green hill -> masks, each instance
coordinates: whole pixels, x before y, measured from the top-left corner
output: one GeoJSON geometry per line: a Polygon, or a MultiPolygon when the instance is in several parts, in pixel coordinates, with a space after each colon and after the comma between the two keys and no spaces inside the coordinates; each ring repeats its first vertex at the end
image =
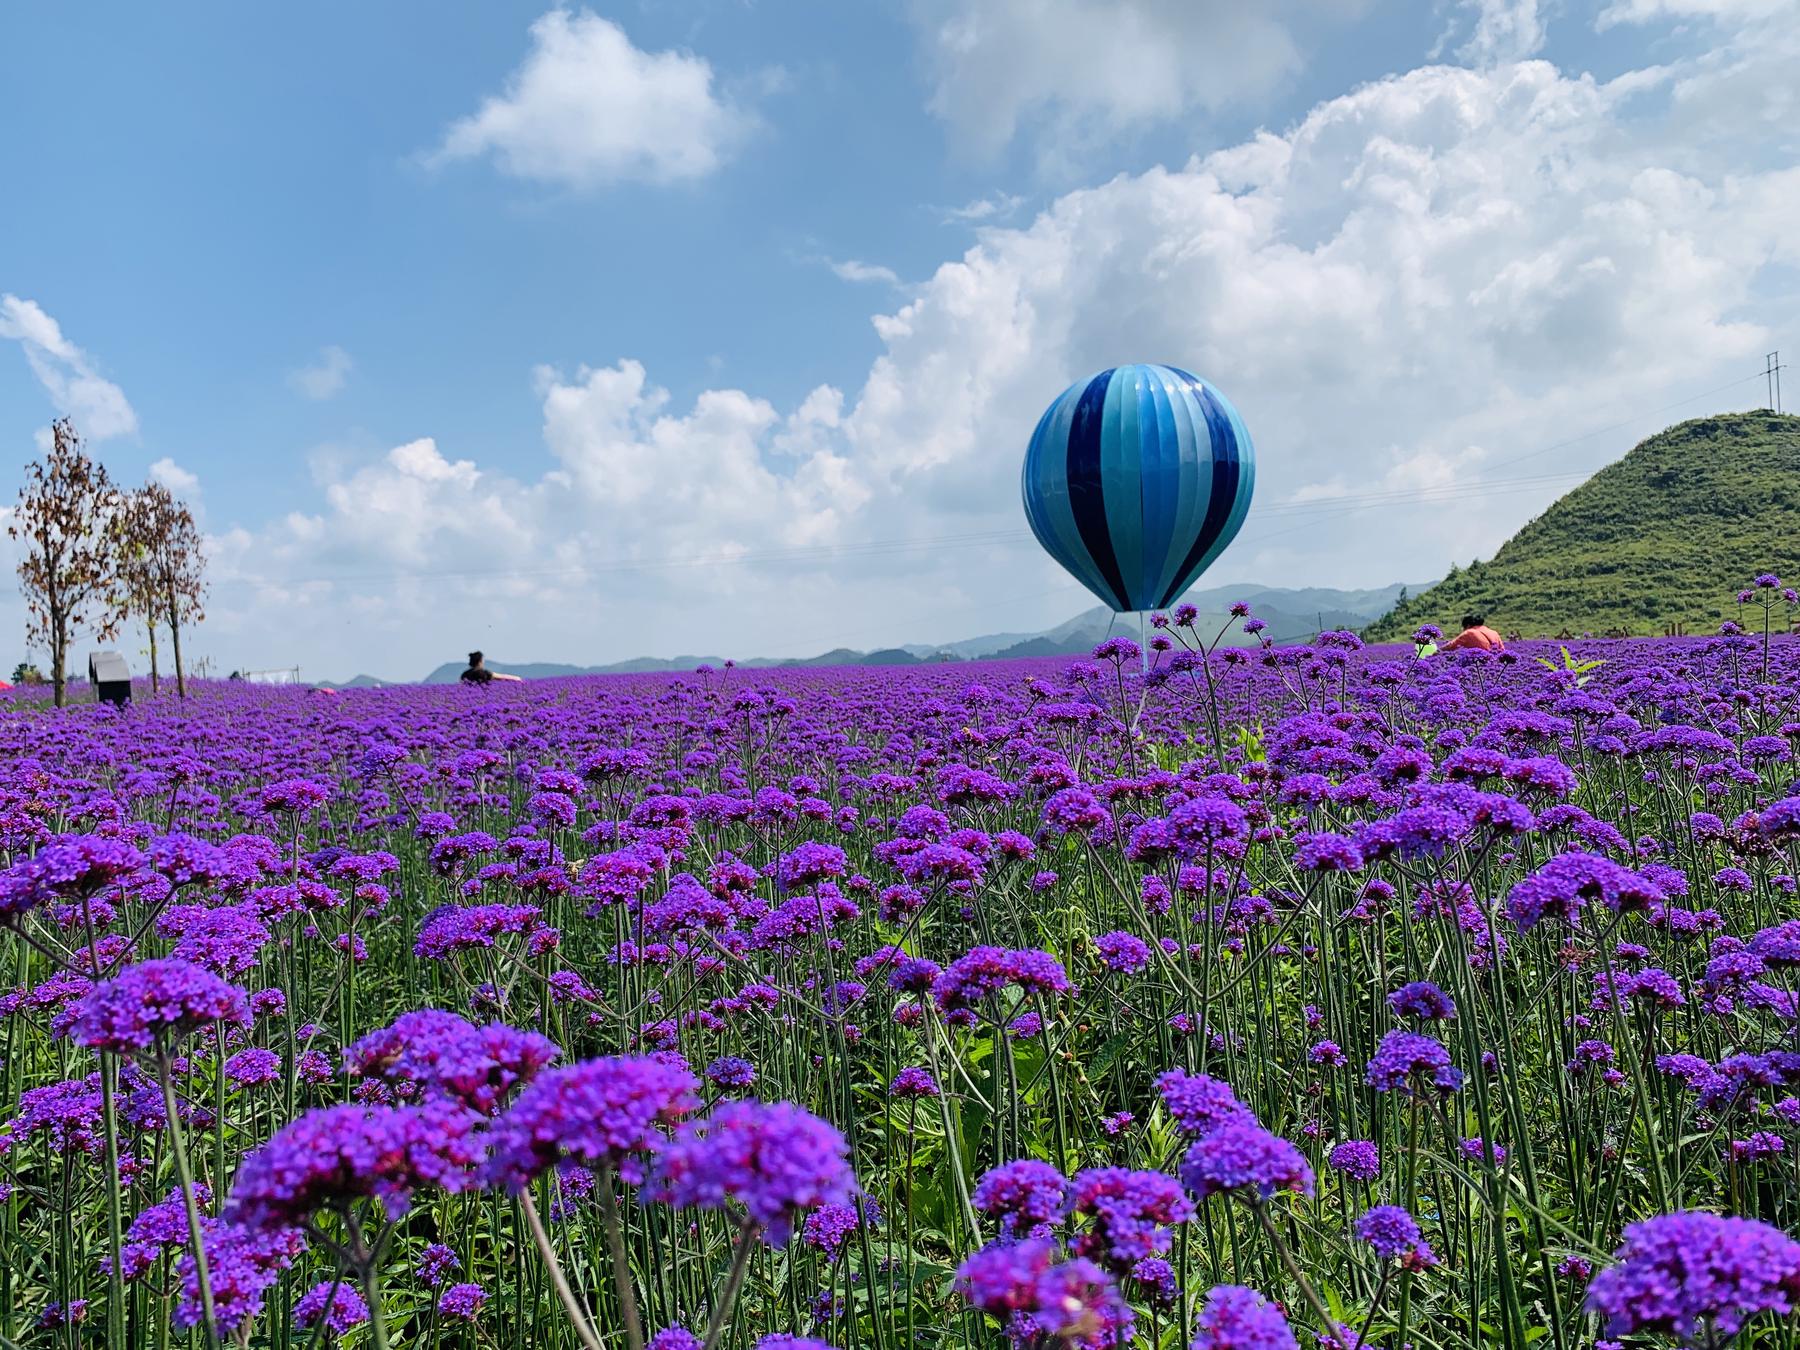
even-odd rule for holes
{"type": "Polygon", "coordinates": [[[1661,634],[1677,623],[1690,632],[1707,632],[1736,610],[1733,596],[1757,574],[1770,571],[1800,582],[1800,417],[1760,411],[1691,420],[1654,435],[1555,503],[1516,533],[1488,563],[1477,562],[1401,603],[1366,631],[1370,640],[1405,640],[1419,625],[1432,622],[1449,631],[1464,612],[1483,612],[1496,630],[1530,636],[1589,633],[1661,634]]]}

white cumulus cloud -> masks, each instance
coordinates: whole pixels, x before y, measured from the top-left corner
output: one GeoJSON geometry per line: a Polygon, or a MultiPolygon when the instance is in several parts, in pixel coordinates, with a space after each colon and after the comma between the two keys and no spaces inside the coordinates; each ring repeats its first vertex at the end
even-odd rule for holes
{"type": "Polygon", "coordinates": [[[1457,52],[1466,60],[1479,65],[1524,59],[1542,50],[1546,36],[1545,20],[1537,0],[1461,0],[1460,10],[1474,13],[1473,28],[1457,52]]]}
{"type": "Polygon", "coordinates": [[[1289,27],[1300,16],[1322,22],[1329,12],[1327,5],[1274,0],[1248,4],[1235,0],[909,0],[908,11],[930,79],[929,110],[948,125],[955,145],[981,158],[1005,148],[1025,123],[1041,119],[1053,130],[1044,143],[1054,147],[1178,117],[1193,108],[1212,110],[1264,94],[1298,68],[1301,58],[1289,27]]]}
{"type": "Polygon", "coordinates": [[[893,269],[884,265],[870,263],[854,259],[838,260],[826,259],[826,264],[834,274],[842,280],[854,283],[875,282],[898,286],[900,278],[893,269]]]}
{"type": "MultiPolygon", "coordinates": [[[[338,666],[417,674],[423,620],[452,655],[474,644],[512,657],[601,660],[637,653],[784,654],[1047,625],[1088,602],[1022,534],[1019,459],[1039,412],[1068,382],[1124,360],[1174,361],[1211,377],[1240,407],[1259,447],[1258,499],[1243,533],[1210,579],[1355,585],[1424,580],[1493,548],[1571,482],[1671,420],[1755,401],[1755,385],[1679,402],[1752,373],[1793,302],[1793,217],[1800,172],[1734,119],[1778,116],[1787,63],[1762,39],[1607,83],[1535,61],[1415,69],[1321,103],[1288,129],[1061,196],[1020,227],[985,225],[974,244],[873,320],[883,349],[855,387],[817,389],[790,412],[748,390],[712,389],[678,406],[638,362],[537,372],[545,450],[540,470],[516,480],[418,440],[369,465],[328,472],[324,507],[219,544],[237,590],[281,602],[280,640],[342,652],[338,666]]],[[[241,610],[228,641],[275,633],[241,610]]]]}
{"type": "Polygon", "coordinates": [[[517,177],[582,189],[635,179],[662,182],[696,179],[715,171],[753,125],[753,117],[717,92],[712,67],[703,57],[678,51],[647,52],[635,47],[620,25],[584,9],[574,12],[558,9],[546,13],[531,25],[532,49],[508,81],[504,93],[486,98],[476,112],[453,123],[430,160],[434,163],[491,156],[502,171],[517,177]]]}
{"type": "Polygon", "coordinates": [[[1023,195],[996,193],[972,201],[960,207],[945,208],[938,213],[946,223],[980,224],[1007,219],[1016,214],[1025,201],[1023,195]]]}
{"type": "Polygon", "coordinates": [[[349,354],[339,346],[329,345],[321,349],[317,362],[289,372],[289,384],[308,399],[323,401],[332,398],[343,389],[354,364],[349,354]]]}
{"type": "Polygon", "coordinates": [[[177,496],[190,496],[199,492],[200,481],[197,475],[184,468],[166,455],[152,463],[148,471],[149,478],[164,485],[177,496]]]}
{"type": "Polygon", "coordinates": [[[73,419],[78,431],[92,442],[137,432],[137,415],[119,386],[100,375],[91,356],[65,336],[56,320],[34,301],[9,294],[0,295],[0,337],[19,342],[33,373],[58,412],[73,419]]]}
{"type": "Polygon", "coordinates": [[[1792,0],[1612,0],[1598,14],[1597,25],[1602,30],[1617,24],[1643,24],[1665,19],[1707,18],[1729,22],[1763,19],[1792,13],[1792,0]]]}

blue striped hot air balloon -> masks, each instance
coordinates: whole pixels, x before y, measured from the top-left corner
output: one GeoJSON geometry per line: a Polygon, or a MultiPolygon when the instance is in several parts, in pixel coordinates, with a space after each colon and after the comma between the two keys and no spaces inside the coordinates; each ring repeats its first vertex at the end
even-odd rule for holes
{"type": "Polygon", "coordinates": [[[1044,413],[1030,441],[1023,467],[1023,501],[1028,521],[1041,546],[1080,582],[1118,613],[1166,608],[1221,554],[1240,529],[1250,505],[1254,482],[1254,453],[1246,425],[1230,402],[1212,385],[1181,369],[1163,365],[1127,365],[1109,369],[1070,386],[1044,413]]]}

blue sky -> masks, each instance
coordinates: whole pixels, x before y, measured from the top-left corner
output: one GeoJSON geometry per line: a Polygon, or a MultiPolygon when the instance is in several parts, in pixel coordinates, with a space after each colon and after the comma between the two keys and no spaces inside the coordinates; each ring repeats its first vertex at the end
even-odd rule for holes
{"type": "MultiPolygon", "coordinates": [[[[641,652],[784,654],[1043,626],[1086,602],[1022,537],[1016,470],[1035,412],[1073,378],[1121,360],[1170,360],[1202,370],[1234,396],[1259,442],[1259,499],[1243,537],[1207,580],[1359,585],[1425,578],[1491,549],[1545,502],[1667,420],[1759,401],[1748,375],[1791,326],[1796,270],[1795,45],[1773,0],[1230,5],[1203,0],[910,0],[864,5],[698,0],[547,10],[540,4],[12,9],[0,22],[12,61],[0,91],[0,296],[0,421],[6,497],[51,416],[72,413],[117,478],[165,477],[197,502],[214,556],[211,617],[194,642],[223,667],[299,664],[315,676],[414,675],[475,643],[506,659],[607,660],[641,652]]],[[[0,597],[0,624],[17,633],[17,597],[0,597]]]]}

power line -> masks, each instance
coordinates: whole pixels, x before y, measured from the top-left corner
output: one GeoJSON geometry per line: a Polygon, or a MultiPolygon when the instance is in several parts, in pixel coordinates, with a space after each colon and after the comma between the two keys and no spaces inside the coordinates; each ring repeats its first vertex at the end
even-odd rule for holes
{"type": "MultiPolygon", "coordinates": [[[[521,580],[569,578],[736,565],[798,563],[895,556],[913,552],[1024,545],[1035,538],[1026,530],[994,530],[982,532],[680,557],[617,559],[553,568],[482,569],[321,575],[298,577],[230,577],[218,579],[216,585],[293,587],[320,584],[364,585],[455,580],[521,580]]],[[[1256,518],[1296,516],[1311,520],[1382,505],[1449,501],[1530,490],[1551,483],[1588,476],[1583,472],[1526,476],[1511,480],[1478,480],[1276,504],[1257,510],[1256,518]]]]}
{"type": "MultiPolygon", "coordinates": [[[[956,534],[677,557],[613,559],[562,567],[501,569],[463,569],[264,578],[232,577],[219,579],[217,585],[256,585],[371,584],[416,581],[545,579],[734,565],[794,563],[891,556],[917,551],[1004,546],[1029,542],[1034,537],[1026,530],[994,530],[956,534]]],[[[1519,491],[1587,475],[1583,472],[1527,476],[1510,480],[1480,480],[1274,504],[1257,510],[1257,517],[1296,515],[1311,518],[1392,503],[1427,502],[1491,494],[1489,490],[1519,491]]]]}
{"type": "Polygon", "coordinates": [[[876,557],[918,550],[983,546],[1028,537],[1028,532],[1016,530],[992,530],[976,533],[866,541],[777,549],[652,558],[621,558],[561,567],[497,569],[462,569],[354,574],[322,574],[308,577],[224,578],[221,584],[298,586],[325,583],[355,584],[456,579],[527,579],[765,563],[822,561],[848,557],[876,557]]]}
{"type": "MultiPolygon", "coordinates": [[[[998,613],[1001,609],[1027,601],[1074,592],[1084,593],[1076,582],[1071,581],[1051,590],[946,610],[936,610],[912,619],[890,620],[879,626],[855,632],[839,632],[833,637],[807,635],[794,642],[842,646],[849,640],[872,633],[892,633],[899,624],[928,622],[947,614],[998,613]]],[[[1412,496],[1438,492],[1433,501],[1467,500],[1532,490],[1551,479],[1589,476],[1583,473],[1536,476],[1511,482],[1464,485],[1461,491],[1451,491],[1452,485],[1416,490],[1412,496]]],[[[1248,533],[1243,538],[1243,543],[1256,544],[1313,527],[1316,516],[1347,514],[1369,509],[1385,502],[1356,498],[1343,505],[1337,504],[1344,499],[1331,499],[1332,505],[1298,524],[1267,534],[1248,533]]],[[[1381,498],[1407,494],[1371,494],[1381,498]]],[[[955,646],[954,642],[937,644],[940,648],[955,646]]]]}
{"type": "MultiPolygon", "coordinates": [[[[902,556],[914,552],[1021,546],[1033,539],[1028,530],[990,529],[930,536],[648,558],[625,557],[559,567],[427,570],[328,574],[296,577],[218,577],[214,585],[245,587],[268,586],[293,587],[323,584],[358,586],[458,580],[543,580],[715,567],[794,564],[902,556]]],[[[1301,524],[1277,532],[1249,535],[1247,543],[1308,529],[1314,520],[1387,505],[1425,505],[1526,492],[1546,485],[1589,477],[1592,469],[1508,478],[1487,478],[1409,488],[1388,489],[1256,506],[1253,521],[1286,518],[1300,520],[1301,524]]],[[[1768,381],[1772,403],[1779,406],[1779,351],[1766,358],[1764,370],[1680,399],[1635,413],[1630,417],[1486,466],[1492,470],[1518,464],[1622,428],[1645,417],[1704,399],[1755,380],[1768,381]]]]}
{"type": "Polygon", "coordinates": [[[1579,470],[1506,479],[1475,479],[1452,483],[1424,485],[1414,488],[1399,488],[1359,494],[1346,494],[1273,504],[1256,512],[1257,517],[1325,514],[1334,514],[1341,510],[1431,499],[1440,496],[1485,495],[1484,489],[1527,490],[1536,486],[1588,477],[1593,470],[1579,470]]]}
{"type": "MultiPolygon", "coordinates": [[[[1416,498],[1420,505],[1430,505],[1467,500],[1476,500],[1536,490],[1544,484],[1544,479],[1523,480],[1517,485],[1506,485],[1503,481],[1484,485],[1478,490],[1458,492],[1445,492],[1441,495],[1416,498]]],[[[1359,512],[1379,505],[1394,504],[1383,502],[1359,502],[1332,511],[1324,511],[1287,528],[1266,533],[1247,534],[1243,542],[1257,544],[1314,527],[1314,522],[1318,517],[1359,512]]],[[[1592,476],[1587,473],[1546,477],[1586,478],[1592,476]]]]}
{"type": "Polygon", "coordinates": [[[1646,417],[1692,403],[1761,378],[1764,373],[1758,372],[1676,401],[1639,411],[1620,421],[1495,464],[1489,468],[1500,468],[1542,455],[1627,426],[1646,417]]]}
{"type": "MultiPolygon", "coordinates": [[[[833,636],[825,636],[818,632],[789,640],[793,643],[828,644],[833,647],[845,645],[846,641],[872,634],[891,634],[901,626],[928,623],[948,615],[997,613],[1001,609],[1031,601],[1072,593],[1087,594],[1081,586],[1071,578],[1051,589],[995,600],[985,600],[948,609],[934,608],[931,612],[898,619],[888,619],[878,626],[851,632],[838,631],[833,636]]],[[[936,644],[909,644],[914,645],[932,645],[941,650],[957,646],[955,640],[936,644]]]]}

